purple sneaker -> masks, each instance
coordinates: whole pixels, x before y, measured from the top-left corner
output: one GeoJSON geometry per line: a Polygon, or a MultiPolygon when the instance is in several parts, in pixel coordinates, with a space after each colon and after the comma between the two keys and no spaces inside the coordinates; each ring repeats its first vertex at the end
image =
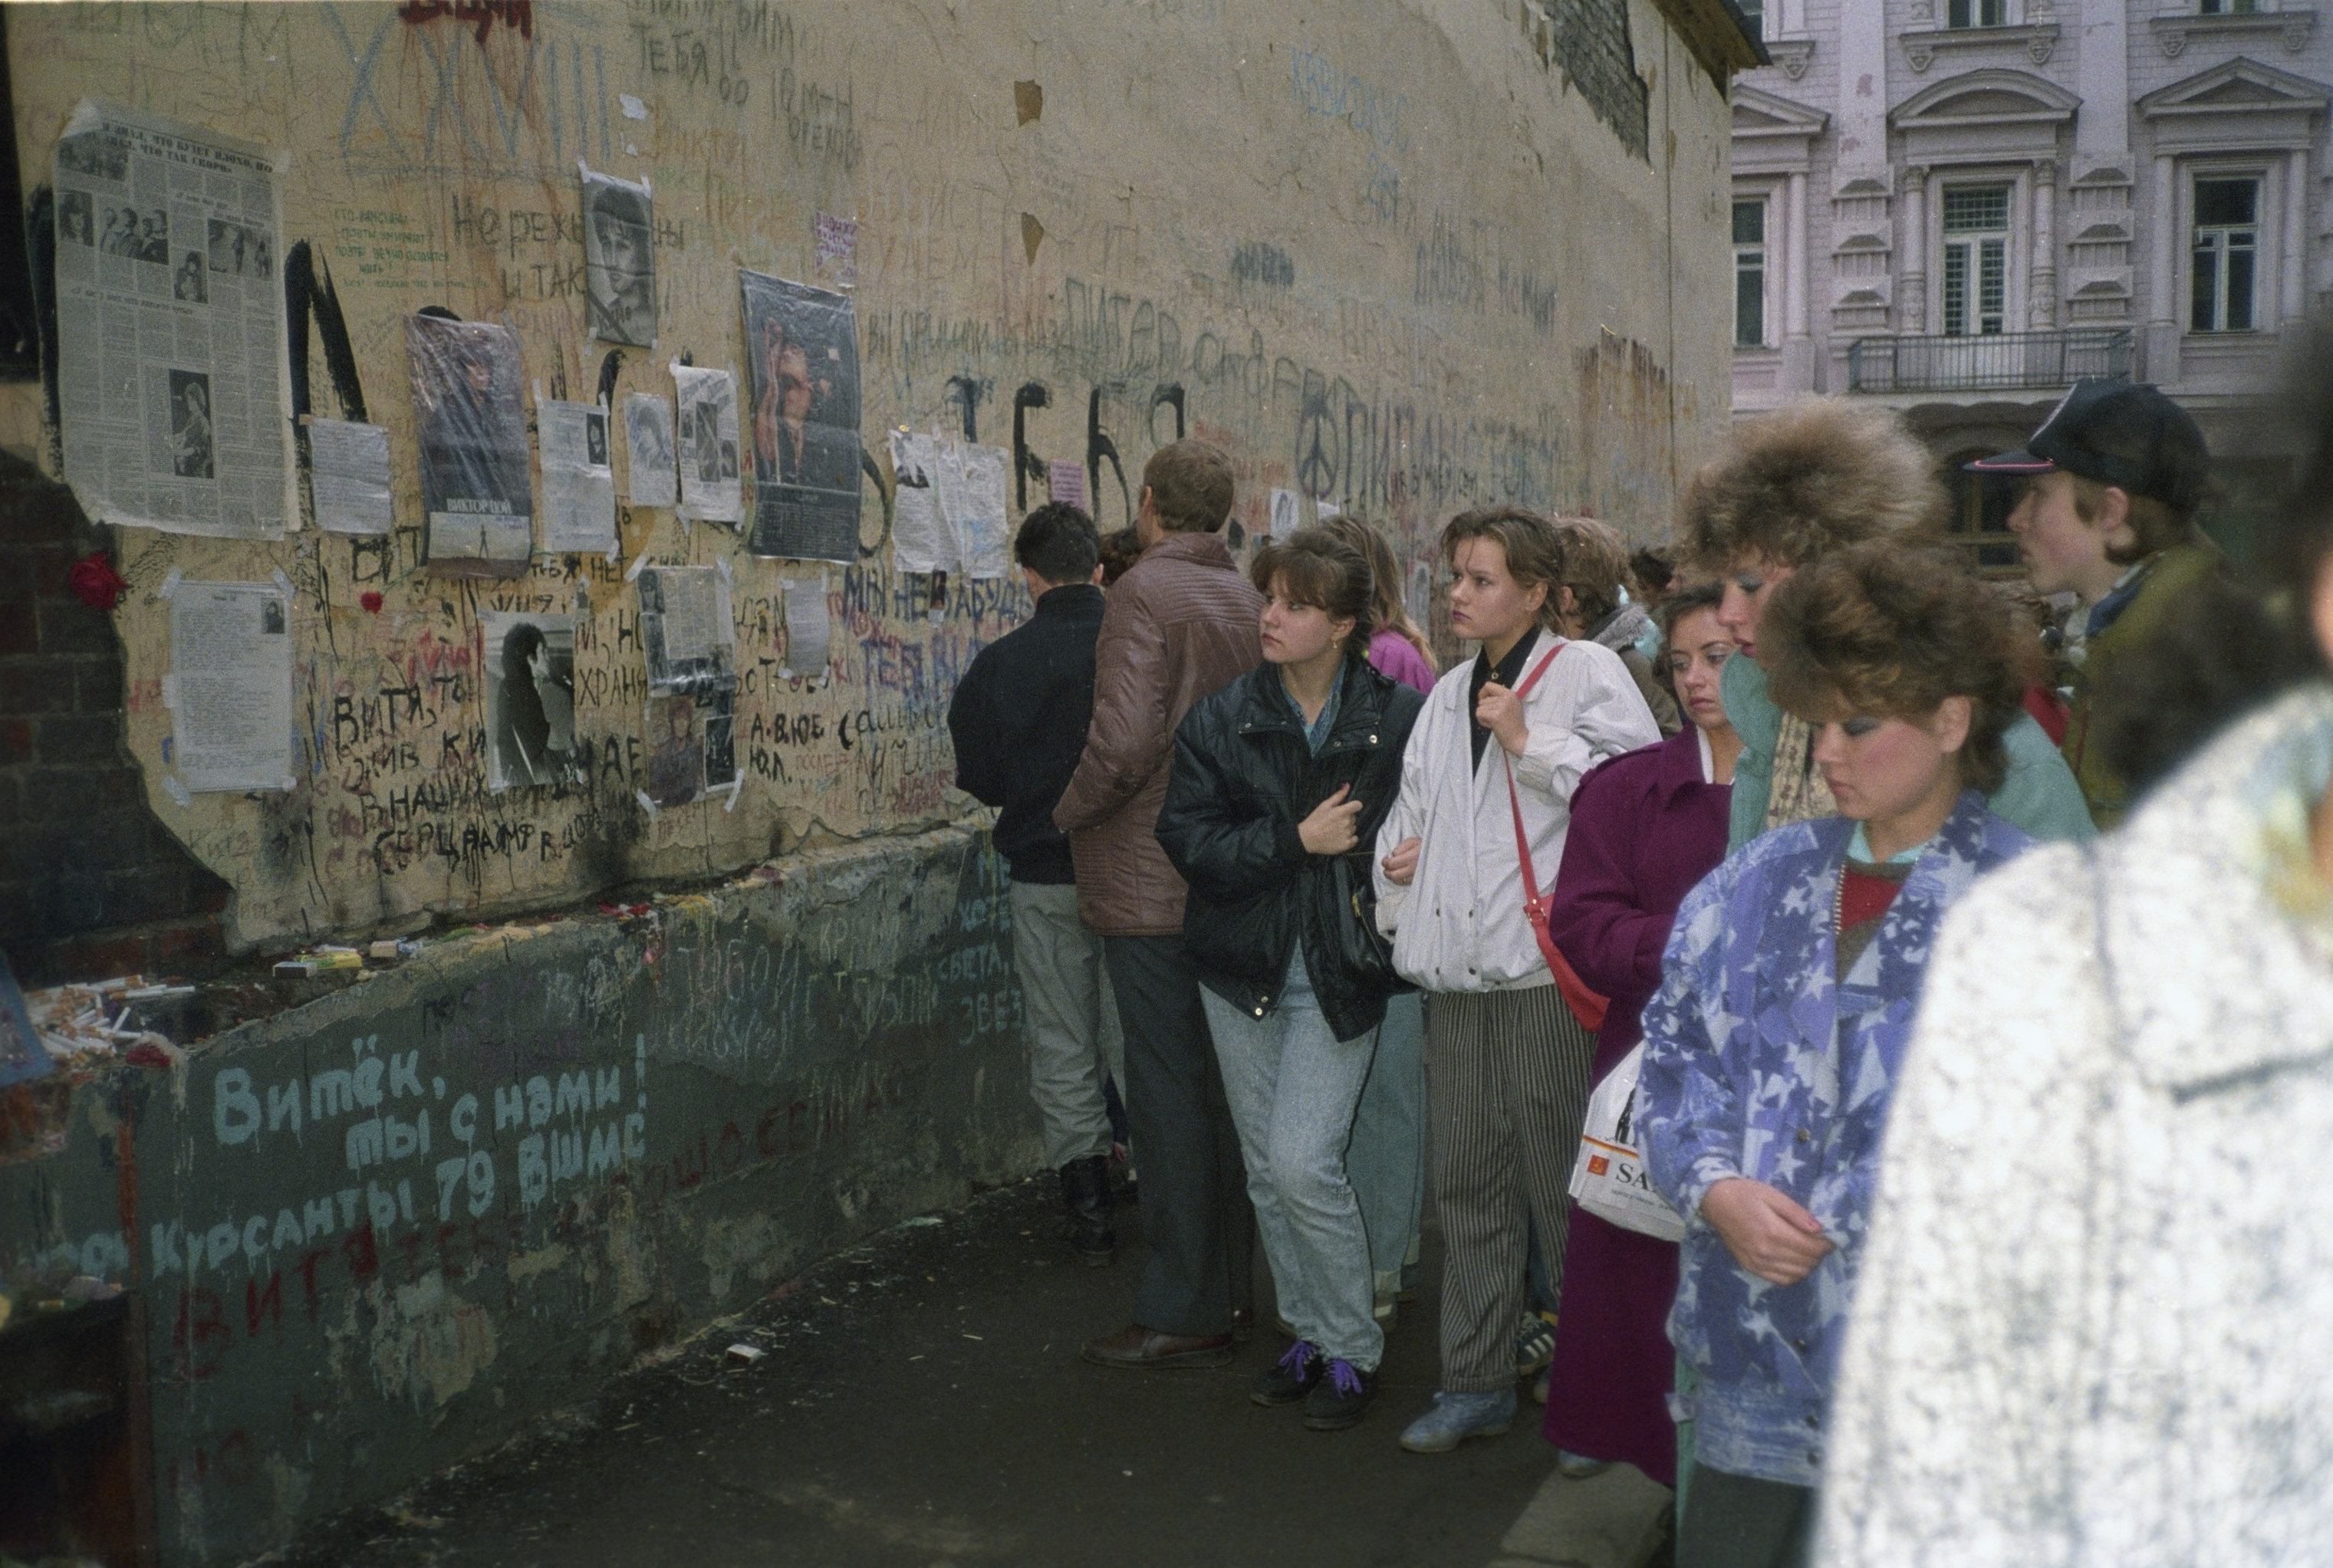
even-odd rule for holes
{"type": "Polygon", "coordinates": [[[1264,1372],[1252,1390],[1251,1398],[1257,1404],[1270,1408],[1302,1401],[1320,1380],[1325,1369],[1320,1350],[1310,1343],[1301,1339],[1294,1341],[1274,1365],[1264,1372]]]}
{"type": "Polygon", "coordinates": [[[1337,1430],[1351,1427],[1363,1418],[1375,1396],[1377,1382],[1375,1372],[1363,1372],[1343,1359],[1330,1360],[1327,1372],[1306,1397],[1304,1424],[1309,1429],[1323,1431],[1337,1430]]]}

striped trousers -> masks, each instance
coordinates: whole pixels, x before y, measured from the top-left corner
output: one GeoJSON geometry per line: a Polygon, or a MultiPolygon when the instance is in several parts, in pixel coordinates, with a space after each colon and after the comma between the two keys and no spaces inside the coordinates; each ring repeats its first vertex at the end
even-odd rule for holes
{"type": "Polygon", "coordinates": [[[1443,1389],[1474,1394],[1512,1389],[1515,1382],[1514,1339],[1525,1302],[1527,1219],[1539,1229],[1553,1285],[1560,1293],[1570,1211],[1568,1184],[1585,1117],[1595,1045],[1552,984],[1502,992],[1428,992],[1425,1061],[1435,1194],[1445,1249],[1440,1309],[1443,1389]]]}

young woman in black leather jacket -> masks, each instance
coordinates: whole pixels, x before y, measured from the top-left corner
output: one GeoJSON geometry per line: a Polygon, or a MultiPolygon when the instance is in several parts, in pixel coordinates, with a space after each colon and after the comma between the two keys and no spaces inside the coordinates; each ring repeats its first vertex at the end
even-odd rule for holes
{"type": "Polygon", "coordinates": [[[1260,628],[1265,662],[1193,707],[1181,723],[1157,838],[1189,886],[1184,945],[1197,973],[1282,1315],[1298,1337],[1252,1394],[1263,1405],[1305,1402],[1308,1427],[1334,1430],[1359,1420],[1373,1395],[1384,1336],[1373,1313],[1373,1274],[1367,1238],[1343,1158],[1388,994],[1400,985],[1375,923],[1369,847],[1399,789],[1402,751],[1424,699],[1371,668],[1365,658],[1371,572],[1360,553],[1323,529],[1307,529],[1257,553],[1251,578],[1267,597],[1260,628]]]}

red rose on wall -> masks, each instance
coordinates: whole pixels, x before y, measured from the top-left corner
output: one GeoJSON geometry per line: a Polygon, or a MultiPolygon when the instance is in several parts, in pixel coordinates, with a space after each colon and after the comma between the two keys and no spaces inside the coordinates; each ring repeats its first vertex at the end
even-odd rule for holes
{"type": "Polygon", "coordinates": [[[93,608],[109,612],[114,608],[130,586],[114,569],[107,553],[99,550],[71,567],[68,584],[78,598],[93,608]]]}

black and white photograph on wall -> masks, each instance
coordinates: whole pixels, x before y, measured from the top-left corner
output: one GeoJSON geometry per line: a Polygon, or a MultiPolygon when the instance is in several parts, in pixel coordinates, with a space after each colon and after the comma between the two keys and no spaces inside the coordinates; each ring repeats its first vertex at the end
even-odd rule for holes
{"type": "Polygon", "coordinates": [[[671,406],[659,394],[633,393],[626,395],[625,408],[629,497],[633,507],[673,507],[677,497],[671,406]]]}
{"type": "Polygon", "coordinates": [[[677,512],[682,519],[737,523],[743,516],[739,481],[737,392],[734,377],[726,369],[709,369],[674,364],[671,368],[678,399],[677,449],[679,502],[677,512]]]}
{"type": "Polygon", "coordinates": [[[697,703],[702,727],[705,787],[708,791],[729,789],[739,779],[734,741],[734,681],[699,696],[697,703]]]}
{"type": "Polygon", "coordinates": [[[212,479],[215,475],[215,438],[210,394],[210,378],[207,373],[174,369],[168,372],[168,395],[170,399],[169,458],[172,474],[180,478],[212,479]]]}
{"type": "Polygon", "coordinates": [[[60,242],[94,248],[95,241],[92,199],[89,192],[69,191],[59,192],[56,200],[56,224],[60,242]]]}
{"type": "Polygon", "coordinates": [[[95,131],[64,138],[58,143],[56,158],[59,167],[65,172],[116,182],[125,179],[130,158],[127,141],[107,131],[95,131]]]}
{"type": "Polygon", "coordinates": [[[683,805],[696,798],[705,785],[705,743],[698,728],[696,703],[686,694],[649,697],[646,709],[647,760],[645,793],[658,808],[683,805]]]}
{"type": "Polygon", "coordinates": [[[442,575],[514,578],[525,572],[533,548],[533,497],[519,349],[515,334],[504,327],[416,314],[407,318],[407,343],[418,439],[425,527],[425,570],[442,575]]]}
{"type": "Polygon", "coordinates": [[[854,313],[850,297],[742,269],[739,273],[748,351],[755,494],[748,549],[760,557],[848,562],[857,559],[860,501],[859,385],[854,313]]]}
{"type": "Polygon", "coordinates": [[[647,348],[654,345],[656,320],[651,193],[648,185],[625,182],[584,167],[581,172],[586,298],[590,336],[598,339],[647,348]]]}
{"type": "Polygon", "coordinates": [[[490,612],[481,615],[482,658],[486,679],[489,786],[494,789],[584,782],[587,776],[575,733],[573,660],[574,616],[490,612]]]}
{"type": "Polygon", "coordinates": [[[208,269],[215,272],[262,279],[269,278],[273,267],[266,236],[247,225],[213,217],[207,223],[208,269]]]}
{"type": "Polygon", "coordinates": [[[198,252],[187,251],[173,276],[173,295],[178,300],[199,303],[207,301],[202,254],[198,252]]]}

